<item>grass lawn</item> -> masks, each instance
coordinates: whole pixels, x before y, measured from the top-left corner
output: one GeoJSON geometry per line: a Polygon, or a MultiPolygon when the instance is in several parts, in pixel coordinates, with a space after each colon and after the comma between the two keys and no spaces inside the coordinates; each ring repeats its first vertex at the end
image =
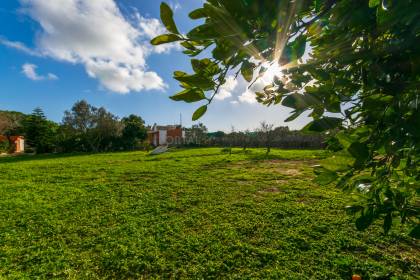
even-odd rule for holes
{"type": "Polygon", "coordinates": [[[348,279],[355,273],[362,275],[363,279],[417,279],[420,272],[420,245],[394,229],[388,236],[383,236],[379,223],[365,232],[357,232],[350,216],[343,210],[348,202],[349,195],[330,187],[320,187],[310,182],[313,176],[311,167],[324,155],[322,151],[291,151],[274,150],[268,158],[264,158],[264,151],[253,149],[246,154],[236,149],[233,155],[222,154],[218,148],[179,150],[157,156],[148,156],[142,152],[100,154],[92,155],[16,157],[0,159],[0,279],[153,279],[157,278],[230,279],[348,279]]]}

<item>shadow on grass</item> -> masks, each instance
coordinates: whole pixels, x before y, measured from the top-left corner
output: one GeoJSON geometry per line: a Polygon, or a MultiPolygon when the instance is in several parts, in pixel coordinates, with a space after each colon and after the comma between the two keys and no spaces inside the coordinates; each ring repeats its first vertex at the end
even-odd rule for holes
{"type": "MultiPolygon", "coordinates": [[[[222,148],[209,148],[213,150],[211,151],[203,153],[191,154],[186,155],[180,153],[187,151],[204,149],[201,147],[196,148],[182,148],[172,149],[166,153],[158,155],[152,155],[145,153],[145,158],[141,160],[148,161],[174,160],[178,160],[190,158],[198,158],[216,156],[226,156],[227,160],[231,156],[243,155],[245,160],[255,161],[270,160],[303,160],[308,159],[304,156],[291,158],[287,155],[284,155],[272,153],[267,154],[263,149],[246,150],[240,149],[232,149],[231,153],[227,152],[222,148]]],[[[117,151],[115,152],[89,153],[80,152],[72,153],[38,154],[40,155],[28,154],[0,157],[0,163],[14,163],[30,161],[48,160],[57,159],[62,159],[74,157],[96,155],[110,155],[114,154],[116,155],[131,152],[129,151],[117,151]]],[[[317,159],[323,158],[325,156],[318,156],[317,159]]]]}
{"type": "Polygon", "coordinates": [[[72,157],[77,156],[81,156],[92,155],[92,153],[70,153],[66,154],[64,153],[61,153],[57,154],[39,154],[41,155],[29,154],[15,155],[0,157],[0,164],[3,163],[14,163],[30,161],[46,160],[57,159],[72,157]]]}
{"type": "Polygon", "coordinates": [[[62,159],[74,157],[79,157],[95,155],[102,155],[121,154],[129,152],[130,151],[116,151],[114,152],[100,152],[96,153],[92,152],[83,152],[65,153],[61,153],[39,154],[29,154],[15,155],[0,157],[0,164],[3,163],[15,163],[29,161],[51,160],[54,159],[62,159]]]}

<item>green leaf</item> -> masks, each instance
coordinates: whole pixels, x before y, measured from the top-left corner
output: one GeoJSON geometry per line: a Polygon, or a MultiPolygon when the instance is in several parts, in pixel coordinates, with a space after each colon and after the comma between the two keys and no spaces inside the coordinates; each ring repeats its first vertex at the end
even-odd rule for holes
{"type": "Polygon", "coordinates": [[[409,236],[410,236],[416,239],[420,239],[420,224],[418,224],[410,231],[409,236]]]}
{"type": "Polygon", "coordinates": [[[342,122],[342,119],[333,117],[324,117],[313,121],[303,128],[304,131],[309,131],[320,132],[336,128],[340,126],[342,122]]]}
{"type": "Polygon", "coordinates": [[[318,12],[316,13],[320,12],[322,5],[324,1],[322,0],[315,0],[314,3],[315,8],[315,12],[318,12]]]}
{"type": "Polygon", "coordinates": [[[199,119],[206,113],[207,109],[207,105],[205,105],[200,107],[193,113],[192,120],[195,121],[199,119]]]}
{"type": "Polygon", "coordinates": [[[194,45],[187,41],[185,41],[181,43],[182,46],[187,49],[193,51],[197,50],[197,49],[194,45]]]}
{"type": "Polygon", "coordinates": [[[170,97],[172,100],[179,101],[183,101],[189,103],[196,102],[201,100],[206,99],[206,98],[203,91],[199,89],[195,88],[188,88],[190,89],[186,89],[170,97]]]}
{"type": "Polygon", "coordinates": [[[214,62],[207,58],[199,60],[200,59],[191,59],[192,69],[193,67],[194,72],[199,73],[206,75],[214,76],[216,74],[220,72],[220,69],[218,65],[214,62]]]}
{"type": "Polygon", "coordinates": [[[354,158],[351,157],[351,156],[344,152],[339,152],[326,159],[321,160],[320,164],[325,168],[330,170],[333,171],[342,172],[347,170],[352,166],[354,162],[354,158]]]}
{"type": "Polygon", "coordinates": [[[359,142],[354,142],[348,147],[348,151],[353,157],[357,159],[358,162],[363,162],[368,158],[369,154],[369,150],[367,146],[368,145],[363,144],[359,142]]]}
{"type": "Polygon", "coordinates": [[[195,72],[197,73],[201,71],[202,70],[202,66],[199,59],[191,59],[191,64],[194,71],[195,72]]]}
{"type": "Polygon", "coordinates": [[[340,131],[335,137],[337,138],[340,143],[345,149],[349,148],[349,146],[355,141],[344,131],[340,131]]]}
{"type": "Polygon", "coordinates": [[[251,82],[252,81],[255,65],[252,63],[248,61],[244,61],[242,64],[241,69],[241,73],[244,78],[247,82],[251,82]]]}
{"type": "Polygon", "coordinates": [[[173,13],[169,5],[164,2],[162,2],[160,6],[160,16],[162,21],[164,25],[168,31],[177,34],[179,34],[179,32],[174,21],[173,17],[173,13]]]}
{"type": "Polygon", "coordinates": [[[298,117],[303,113],[303,110],[296,110],[294,111],[293,111],[292,115],[289,116],[285,121],[285,122],[289,122],[294,120],[298,117]]]}
{"type": "Polygon", "coordinates": [[[364,208],[362,206],[358,205],[350,205],[345,207],[347,213],[348,212],[350,214],[355,214],[363,210],[364,208]]]}
{"type": "Polygon", "coordinates": [[[293,93],[284,98],[281,105],[298,110],[304,110],[319,104],[319,100],[318,100],[310,94],[307,94],[293,93]]]}
{"type": "Polygon", "coordinates": [[[204,24],[199,26],[198,26],[193,29],[189,32],[187,33],[187,37],[193,40],[207,40],[217,38],[219,34],[213,29],[212,25],[208,24],[204,24]]]}
{"type": "Polygon", "coordinates": [[[178,75],[174,75],[174,78],[179,81],[187,84],[191,86],[192,87],[196,87],[201,89],[202,90],[210,90],[214,89],[215,82],[210,78],[212,77],[207,77],[204,75],[199,74],[196,74],[192,75],[184,75],[182,76],[178,75]]]}
{"type": "Polygon", "coordinates": [[[205,14],[205,10],[204,8],[201,8],[197,9],[193,11],[189,14],[189,17],[192,19],[198,19],[207,17],[206,12],[205,14]]]}
{"type": "Polygon", "coordinates": [[[175,79],[178,77],[188,76],[189,75],[185,72],[181,71],[175,71],[173,76],[174,76],[175,79]]]}
{"type": "Polygon", "coordinates": [[[293,60],[296,60],[300,58],[304,55],[306,48],[306,37],[305,35],[301,35],[295,39],[292,43],[291,47],[292,47],[293,56],[293,60]]]}
{"type": "Polygon", "coordinates": [[[286,45],[283,51],[283,54],[281,59],[280,57],[281,65],[286,64],[292,61],[295,61],[299,59],[304,55],[306,48],[306,36],[304,35],[300,35],[292,42],[286,45]]]}
{"type": "Polygon", "coordinates": [[[322,171],[318,171],[318,174],[314,181],[315,182],[320,185],[327,185],[335,181],[338,177],[337,173],[326,169],[322,169],[322,171]]]}
{"type": "Polygon", "coordinates": [[[369,0],[369,7],[372,8],[377,6],[380,5],[380,0],[369,0]]]}
{"type": "Polygon", "coordinates": [[[235,47],[231,44],[230,43],[225,41],[226,40],[221,40],[223,41],[218,41],[215,48],[213,49],[212,54],[215,59],[222,61],[224,61],[231,57],[235,52],[235,47]]]}
{"type": "Polygon", "coordinates": [[[356,220],[356,228],[359,230],[364,230],[368,228],[373,222],[374,218],[373,211],[372,209],[368,209],[365,213],[361,213],[363,214],[357,219],[356,220]]]}
{"type": "Polygon", "coordinates": [[[388,213],[385,217],[384,220],[383,229],[385,234],[387,234],[389,231],[392,225],[392,213],[388,213]]]}
{"type": "Polygon", "coordinates": [[[183,39],[179,36],[174,34],[162,34],[164,35],[160,35],[152,39],[151,42],[152,45],[158,45],[173,42],[178,41],[183,39]]]}

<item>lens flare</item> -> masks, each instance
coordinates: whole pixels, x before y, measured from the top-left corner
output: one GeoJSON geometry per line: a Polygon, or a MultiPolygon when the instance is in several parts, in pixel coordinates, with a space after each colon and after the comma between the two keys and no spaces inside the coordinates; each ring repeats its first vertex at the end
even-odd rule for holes
{"type": "Polygon", "coordinates": [[[282,67],[276,62],[272,62],[274,63],[268,63],[265,65],[262,66],[267,68],[267,69],[263,76],[261,78],[263,82],[269,84],[273,82],[276,77],[278,77],[279,78],[282,74],[282,67]]]}

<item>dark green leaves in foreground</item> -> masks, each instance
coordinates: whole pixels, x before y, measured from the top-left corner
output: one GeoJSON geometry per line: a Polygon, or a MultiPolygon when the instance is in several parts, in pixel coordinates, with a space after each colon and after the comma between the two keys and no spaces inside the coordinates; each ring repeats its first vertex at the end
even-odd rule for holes
{"type": "Polygon", "coordinates": [[[207,109],[207,105],[204,105],[202,106],[195,111],[193,115],[192,120],[195,121],[199,119],[206,113],[207,109]]]}
{"type": "Polygon", "coordinates": [[[251,82],[253,77],[253,74],[255,66],[254,64],[248,61],[244,61],[242,64],[241,69],[241,73],[245,80],[249,82],[251,82]]]}
{"type": "Polygon", "coordinates": [[[155,45],[166,44],[164,43],[169,43],[181,40],[182,38],[177,35],[173,34],[165,34],[158,36],[151,40],[151,44],[155,45]]]}
{"type": "Polygon", "coordinates": [[[283,57],[284,64],[289,63],[295,61],[299,59],[304,55],[306,48],[306,42],[307,44],[306,36],[302,35],[298,37],[293,41],[285,46],[283,57]]]}
{"type": "Polygon", "coordinates": [[[173,17],[173,13],[171,9],[167,3],[162,2],[160,8],[160,16],[162,21],[164,25],[168,31],[177,34],[179,34],[179,32],[174,21],[173,17]]]}
{"type": "Polygon", "coordinates": [[[338,176],[336,172],[323,168],[320,166],[315,168],[315,174],[319,175],[315,178],[315,180],[314,181],[319,184],[322,185],[327,185],[333,182],[337,179],[338,176]]]}
{"type": "Polygon", "coordinates": [[[304,130],[309,131],[320,132],[334,129],[339,127],[341,124],[343,120],[339,118],[333,117],[322,117],[322,118],[314,120],[305,127],[304,130]]]}
{"type": "Polygon", "coordinates": [[[195,88],[188,88],[170,97],[172,100],[179,101],[184,101],[188,103],[195,102],[205,99],[207,99],[206,98],[203,91],[199,89],[195,88]]]}

